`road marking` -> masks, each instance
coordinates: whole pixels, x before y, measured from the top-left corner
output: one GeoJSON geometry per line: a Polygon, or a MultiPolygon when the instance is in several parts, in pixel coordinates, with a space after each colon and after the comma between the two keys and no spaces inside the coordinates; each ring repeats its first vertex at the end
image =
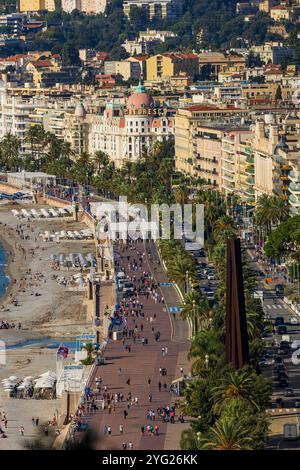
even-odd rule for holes
{"type": "Polygon", "coordinates": [[[276,306],[280,309],[284,308],[280,305],[278,305],[276,306]]]}
{"type": "Polygon", "coordinates": [[[270,310],[271,310],[271,306],[268,304],[265,306],[270,310]]]}

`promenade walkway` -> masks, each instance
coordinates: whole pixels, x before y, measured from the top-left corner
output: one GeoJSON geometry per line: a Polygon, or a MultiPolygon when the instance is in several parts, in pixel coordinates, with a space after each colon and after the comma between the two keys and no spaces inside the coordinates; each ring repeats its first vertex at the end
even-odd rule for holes
{"type": "MultiPolygon", "coordinates": [[[[128,338],[125,343],[131,346],[131,352],[127,351],[122,341],[109,341],[106,353],[106,365],[96,366],[92,379],[91,388],[96,390],[96,378],[102,377],[102,387],[107,386],[107,392],[111,394],[120,393],[124,394],[124,401],[116,403],[115,410],[110,412],[106,409],[89,416],[90,426],[102,436],[99,442],[99,448],[114,449],[122,449],[122,444],[131,442],[134,449],[155,450],[164,449],[167,441],[167,448],[171,445],[178,446],[181,431],[186,424],[177,423],[173,424],[153,421],[149,422],[146,417],[148,409],[152,410],[169,405],[174,401],[168,390],[172,381],[181,376],[180,367],[186,366],[185,358],[190,344],[182,336],[188,332],[183,322],[179,319],[171,320],[165,304],[156,302],[150,297],[140,296],[139,300],[144,304],[144,317],[136,317],[136,322],[140,335],[148,339],[148,345],[142,345],[141,338],[134,341],[128,338]],[[159,425],[159,436],[147,435],[146,430],[147,424],[159,425]],[[126,398],[129,391],[133,398],[138,397],[138,404],[132,406],[128,409],[126,398]],[[111,427],[111,435],[103,437],[104,425],[111,427]],[[160,339],[156,342],[152,329],[160,332],[160,339]],[[160,368],[164,368],[168,371],[166,376],[160,376],[160,368]],[[163,357],[162,348],[167,348],[168,352],[163,357]],[[124,409],[128,411],[128,417],[124,418],[124,409]],[[118,429],[121,424],[124,429],[122,434],[118,429]],[[145,435],[141,433],[141,426],[145,427],[145,435]],[[160,392],[158,385],[160,381],[162,386],[160,392]],[[142,323],[144,332],[140,332],[142,323]]],[[[127,248],[121,254],[120,265],[126,269],[126,275],[139,277],[143,271],[150,271],[149,252],[152,266],[156,266],[157,255],[155,247],[151,243],[144,245],[140,243],[132,250],[127,248]],[[132,271],[128,265],[127,256],[137,260],[136,251],[147,253],[140,271],[132,271]]],[[[177,293],[173,286],[167,289],[162,287],[162,296],[173,305],[179,305],[180,301],[177,293]]],[[[167,282],[165,274],[158,265],[153,271],[158,282],[167,282]]],[[[128,320],[128,328],[133,328],[133,320],[129,315],[128,320]]]]}

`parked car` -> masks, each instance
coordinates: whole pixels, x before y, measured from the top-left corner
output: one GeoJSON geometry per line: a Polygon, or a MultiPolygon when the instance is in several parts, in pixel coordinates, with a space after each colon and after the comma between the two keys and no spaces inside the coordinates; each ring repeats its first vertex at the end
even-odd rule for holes
{"type": "Polygon", "coordinates": [[[280,316],[279,316],[275,318],[275,326],[284,325],[285,321],[284,323],[284,317],[280,316]]]}
{"type": "Polygon", "coordinates": [[[284,392],[284,396],[287,397],[293,397],[294,395],[294,390],[291,388],[286,388],[284,392]]]}
{"type": "Polygon", "coordinates": [[[287,329],[286,325],[279,325],[277,328],[277,332],[279,335],[283,335],[287,333],[287,329]]]}
{"type": "Polygon", "coordinates": [[[282,297],[284,296],[284,286],[281,284],[277,284],[275,287],[275,291],[277,296],[282,297]]]}
{"type": "Polygon", "coordinates": [[[280,388],[287,388],[289,387],[289,383],[287,379],[285,378],[280,378],[282,379],[278,380],[278,384],[280,388]]]}
{"type": "Polygon", "coordinates": [[[284,341],[280,341],[280,349],[288,349],[286,350],[290,349],[290,345],[288,341],[282,340],[284,341]]]}
{"type": "Polygon", "coordinates": [[[294,316],[291,316],[289,320],[289,323],[293,325],[298,325],[299,323],[298,317],[294,316]]]}
{"type": "Polygon", "coordinates": [[[291,345],[291,349],[296,349],[300,348],[300,340],[294,340],[291,345]]]}
{"type": "Polygon", "coordinates": [[[277,364],[283,364],[283,359],[281,357],[277,356],[275,356],[274,359],[275,366],[277,364]]]}

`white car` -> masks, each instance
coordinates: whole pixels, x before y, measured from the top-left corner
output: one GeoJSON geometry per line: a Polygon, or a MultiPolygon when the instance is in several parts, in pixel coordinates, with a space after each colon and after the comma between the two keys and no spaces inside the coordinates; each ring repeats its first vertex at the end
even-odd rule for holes
{"type": "Polygon", "coordinates": [[[289,320],[289,323],[293,325],[298,325],[299,323],[298,317],[294,316],[291,316],[289,320]]]}
{"type": "Polygon", "coordinates": [[[211,273],[207,274],[207,279],[210,280],[214,280],[215,278],[215,274],[211,273]]]}
{"type": "Polygon", "coordinates": [[[291,349],[296,349],[300,348],[300,340],[294,340],[291,345],[291,349]]]}

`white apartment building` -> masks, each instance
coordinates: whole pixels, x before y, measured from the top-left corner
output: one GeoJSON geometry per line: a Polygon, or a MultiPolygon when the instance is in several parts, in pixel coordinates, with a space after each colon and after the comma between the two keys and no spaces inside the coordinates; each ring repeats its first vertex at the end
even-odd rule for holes
{"type": "Polygon", "coordinates": [[[62,8],[65,12],[70,13],[74,10],[76,9],[82,12],[89,14],[93,14],[104,13],[106,7],[110,0],[62,0],[62,8]]]}

